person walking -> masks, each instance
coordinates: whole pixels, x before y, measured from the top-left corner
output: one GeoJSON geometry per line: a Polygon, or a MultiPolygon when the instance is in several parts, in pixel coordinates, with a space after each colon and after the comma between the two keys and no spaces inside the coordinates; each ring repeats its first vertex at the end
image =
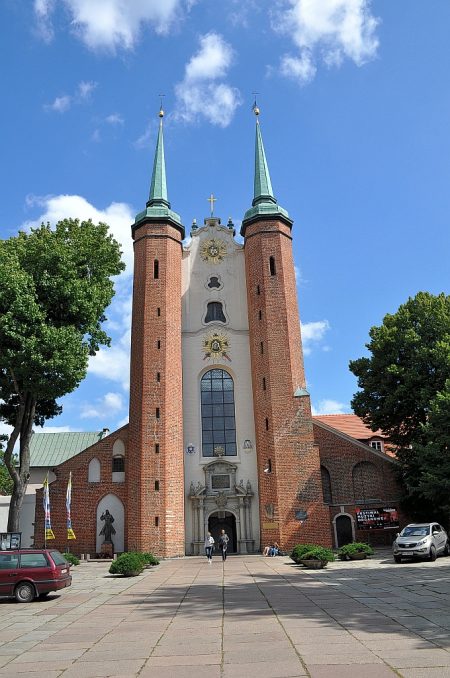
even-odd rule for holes
{"type": "Polygon", "coordinates": [[[212,561],[212,554],[214,546],[215,541],[210,532],[208,530],[206,538],[205,539],[204,545],[205,551],[208,561],[210,565],[212,561]]]}
{"type": "Polygon", "coordinates": [[[222,560],[225,561],[227,557],[227,550],[229,539],[229,538],[224,529],[222,529],[219,538],[219,547],[222,553],[222,560]]]}

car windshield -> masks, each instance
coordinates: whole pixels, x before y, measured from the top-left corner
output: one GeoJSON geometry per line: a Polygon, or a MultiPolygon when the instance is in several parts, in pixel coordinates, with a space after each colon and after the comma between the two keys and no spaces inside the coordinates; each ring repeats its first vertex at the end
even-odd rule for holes
{"type": "Polygon", "coordinates": [[[403,529],[400,536],[404,537],[417,536],[425,536],[429,535],[430,530],[430,526],[408,526],[403,529]]]}

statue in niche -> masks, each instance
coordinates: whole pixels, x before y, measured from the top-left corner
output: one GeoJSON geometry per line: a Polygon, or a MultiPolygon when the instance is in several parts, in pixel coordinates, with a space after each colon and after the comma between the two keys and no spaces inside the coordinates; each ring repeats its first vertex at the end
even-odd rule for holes
{"type": "Polygon", "coordinates": [[[235,486],[236,493],[239,494],[245,495],[246,493],[246,491],[244,487],[243,480],[241,479],[238,485],[235,486]]]}
{"type": "Polygon", "coordinates": [[[252,493],[252,487],[250,481],[251,480],[247,480],[246,489],[247,494],[248,494],[252,493]]]}
{"type": "Polygon", "coordinates": [[[106,511],[101,515],[100,520],[105,522],[100,532],[100,536],[104,536],[104,543],[108,544],[112,544],[112,535],[116,534],[116,531],[113,525],[114,521],[114,517],[108,510],[104,510],[106,511]]]}
{"type": "Polygon", "coordinates": [[[195,495],[195,487],[193,482],[192,480],[190,484],[189,495],[191,496],[195,495]]]}

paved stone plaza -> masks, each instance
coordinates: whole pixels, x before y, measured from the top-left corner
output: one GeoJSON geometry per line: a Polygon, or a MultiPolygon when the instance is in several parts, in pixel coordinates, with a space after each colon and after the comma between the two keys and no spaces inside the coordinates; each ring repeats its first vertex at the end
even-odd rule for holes
{"type": "Polygon", "coordinates": [[[0,606],[0,675],[19,676],[26,673],[29,678],[87,678],[99,676],[158,678],[245,678],[276,678],[306,676],[313,678],[382,678],[395,675],[407,678],[450,678],[450,558],[440,558],[436,562],[394,565],[389,553],[380,553],[369,561],[331,564],[324,571],[312,572],[293,565],[287,558],[229,557],[224,568],[217,557],[210,567],[203,558],[189,558],[167,562],[131,580],[109,576],[107,563],[83,564],[73,570],[74,580],[72,588],[26,606],[3,600],[0,606]]]}

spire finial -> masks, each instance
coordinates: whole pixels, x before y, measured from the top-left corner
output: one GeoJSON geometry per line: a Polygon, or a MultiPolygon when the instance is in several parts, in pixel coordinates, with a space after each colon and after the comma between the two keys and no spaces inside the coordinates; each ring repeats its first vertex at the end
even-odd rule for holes
{"type": "Polygon", "coordinates": [[[159,94],[160,100],[160,107],[159,114],[158,114],[161,119],[164,117],[163,103],[163,99],[165,96],[165,94],[159,94]]]}
{"type": "Polygon", "coordinates": [[[164,94],[160,94],[160,109],[158,114],[160,119],[158,134],[153,167],[149,198],[146,206],[157,205],[163,205],[170,207],[168,199],[166,176],[165,160],[163,134],[163,127],[162,123],[164,112],[162,105],[164,94]]]}
{"type": "Polygon", "coordinates": [[[252,108],[252,110],[256,117],[258,122],[258,117],[260,113],[260,110],[257,104],[257,97],[259,93],[257,92],[253,92],[254,97],[254,102],[252,108]]]}

